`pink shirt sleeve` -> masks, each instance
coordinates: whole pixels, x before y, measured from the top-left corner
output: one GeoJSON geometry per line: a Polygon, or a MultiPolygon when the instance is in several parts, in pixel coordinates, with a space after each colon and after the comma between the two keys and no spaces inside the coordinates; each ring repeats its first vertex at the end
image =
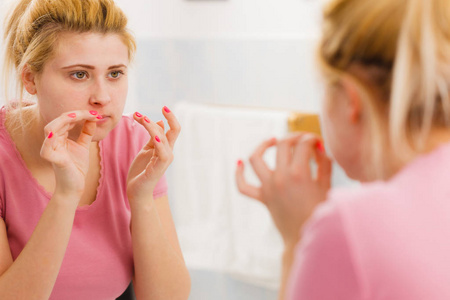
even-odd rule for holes
{"type": "Polygon", "coordinates": [[[323,204],[317,209],[312,218],[305,226],[302,239],[296,249],[296,254],[294,263],[292,267],[288,287],[287,299],[292,300],[308,299],[309,300],[344,300],[361,299],[361,295],[350,249],[343,222],[339,213],[329,202],[323,204]]]}

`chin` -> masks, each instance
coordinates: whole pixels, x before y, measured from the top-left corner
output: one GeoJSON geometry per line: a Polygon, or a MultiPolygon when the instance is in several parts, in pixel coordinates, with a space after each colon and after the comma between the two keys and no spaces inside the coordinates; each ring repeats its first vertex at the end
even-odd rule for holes
{"type": "Polygon", "coordinates": [[[341,157],[335,157],[336,161],[343,170],[345,172],[346,176],[353,180],[355,180],[361,182],[366,182],[371,180],[368,180],[367,175],[363,166],[362,168],[354,158],[349,158],[345,159],[341,157]]]}

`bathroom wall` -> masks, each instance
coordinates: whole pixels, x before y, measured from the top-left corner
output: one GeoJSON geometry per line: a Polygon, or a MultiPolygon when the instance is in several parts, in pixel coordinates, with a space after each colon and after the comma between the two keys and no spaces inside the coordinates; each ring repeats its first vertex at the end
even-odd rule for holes
{"type": "Polygon", "coordinates": [[[319,30],[319,1],[288,0],[284,1],[260,0],[201,0],[129,1],[119,0],[118,2],[130,17],[130,26],[136,34],[138,45],[138,54],[134,65],[136,81],[130,92],[130,109],[138,107],[153,113],[158,111],[161,105],[169,105],[178,101],[189,101],[207,103],[295,109],[313,111],[317,111],[321,94],[314,66],[314,52],[319,30]]]}

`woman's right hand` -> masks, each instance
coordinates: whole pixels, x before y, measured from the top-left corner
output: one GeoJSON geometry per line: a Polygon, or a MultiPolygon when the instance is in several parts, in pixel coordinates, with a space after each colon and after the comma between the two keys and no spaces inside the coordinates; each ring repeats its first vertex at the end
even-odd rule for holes
{"type": "Polygon", "coordinates": [[[40,152],[41,157],[52,163],[55,174],[56,183],[55,192],[65,195],[76,195],[81,197],[85,186],[85,180],[89,167],[89,151],[91,142],[96,130],[96,121],[98,121],[96,113],[85,110],[79,110],[65,113],[47,124],[44,129],[45,139],[40,152]],[[81,132],[77,140],[75,141],[68,138],[69,131],[84,121],[81,132]]]}
{"type": "Polygon", "coordinates": [[[239,191],[243,194],[260,201],[267,207],[287,247],[294,247],[300,237],[300,229],[313,212],[317,205],[325,200],[331,185],[331,161],[324,151],[322,142],[319,137],[309,133],[300,133],[281,140],[271,139],[264,142],[259,146],[251,157],[250,162],[261,183],[259,187],[248,184],[244,176],[244,164],[239,160],[236,172],[236,180],[239,191]],[[266,164],[263,157],[267,149],[276,146],[276,167],[272,170],[266,164]],[[317,174],[313,174],[310,164],[311,159],[317,163],[317,174]]]}

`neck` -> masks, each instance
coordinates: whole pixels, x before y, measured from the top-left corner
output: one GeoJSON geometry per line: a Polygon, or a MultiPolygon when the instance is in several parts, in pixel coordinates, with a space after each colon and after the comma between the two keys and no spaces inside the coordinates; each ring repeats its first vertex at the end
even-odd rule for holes
{"type": "Polygon", "coordinates": [[[421,155],[425,155],[432,152],[441,146],[447,143],[450,143],[450,130],[446,128],[436,128],[432,129],[422,149],[418,151],[413,151],[408,154],[404,152],[400,157],[393,155],[387,155],[385,159],[385,163],[387,167],[385,170],[385,174],[381,178],[387,180],[393,176],[403,168],[414,160],[421,155]]]}
{"type": "Polygon", "coordinates": [[[28,164],[38,165],[42,167],[51,167],[51,164],[40,157],[40,152],[44,139],[45,139],[44,130],[45,125],[40,116],[37,105],[32,105],[23,108],[20,110],[15,110],[8,112],[5,125],[23,159],[28,164]]]}
{"type": "MultiPolygon", "coordinates": [[[[26,163],[44,167],[52,168],[51,163],[41,158],[40,153],[45,138],[44,129],[47,124],[43,119],[40,113],[37,105],[32,105],[24,108],[20,111],[13,111],[7,114],[5,125],[22,157],[26,163]],[[19,120],[27,120],[22,123],[21,124],[19,120]]],[[[91,147],[97,147],[97,143],[91,143],[91,147]]]]}

